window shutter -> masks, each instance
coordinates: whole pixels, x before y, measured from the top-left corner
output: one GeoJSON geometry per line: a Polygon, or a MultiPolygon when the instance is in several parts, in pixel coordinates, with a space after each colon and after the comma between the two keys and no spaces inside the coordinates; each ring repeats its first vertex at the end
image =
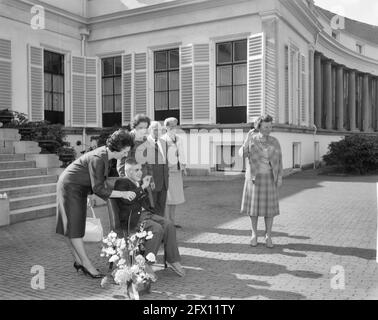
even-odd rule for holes
{"type": "Polygon", "coordinates": [[[266,42],[265,65],[265,112],[275,118],[276,118],[278,109],[277,96],[277,92],[278,88],[276,78],[277,74],[276,61],[276,46],[275,39],[266,37],[266,42]]]}
{"type": "Polygon", "coordinates": [[[141,114],[139,113],[147,114],[147,53],[135,53],[134,56],[134,106],[135,114],[141,114]]]}
{"type": "Polygon", "coordinates": [[[72,56],[71,65],[71,75],[72,79],[71,84],[71,96],[72,100],[71,105],[72,109],[71,114],[71,122],[73,127],[99,127],[99,115],[98,108],[99,110],[98,95],[98,80],[97,75],[98,69],[98,59],[92,57],[72,56]]]}
{"type": "Polygon", "coordinates": [[[193,70],[194,76],[194,122],[197,124],[210,124],[210,49],[209,44],[196,44],[193,46],[194,64],[193,70]]]}
{"type": "Polygon", "coordinates": [[[307,101],[306,96],[307,92],[306,87],[307,89],[307,85],[306,64],[306,58],[304,55],[300,55],[300,67],[301,73],[300,71],[301,76],[300,81],[300,116],[302,126],[307,124],[307,101]]]}
{"type": "Polygon", "coordinates": [[[86,96],[85,92],[86,86],[85,67],[85,57],[72,56],[71,67],[71,75],[72,79],[71,84],[71,95],[72,99],[71,104],[72,109],[71,114],[71,122],[73,127],[84,127],[86,122],[85,119],[86,114],[85,109],[85,104],[86,96]]]}
{"type": "Polygon", "coordinates": [[[289,79],[289,64],[290,66],[289,57],[289,47],[287,46],[285,46],[285,111],[284,109],[285,115],[285,123],[288,124],[289,124],[289,114],[290,98],[289,79]]]}
{"type": "Polygon", "coordinates": [[[29,45],[28,48],[28,78],[29,100],[29,113],[31,121],[40,121],[44,120],[44,69],[43,52],[43,48],[29,45]]]}
{"type": "Polygon", "coordinates": [[[11,51],[11,41],[2,39],[0,39],[0,110],[5,109],[12,109],[12,72],[11,51]]]}
{"type": "Polygon", "coordinates": [[[99,106],[97,97],[98,93],[97,86],[98,88],[97,73],[99,68],[98,67],[99,62],[98,58],[92,57],[86,57],[85,60],[85,127],[99,127],[99,123],[98,119],[99,117],[98,106],[99,106]]]}
{"type": "Polygon", "coordinates": [[[263,33],[262,33],[249,37],[248,42],[248,105],[247,109],[248,119],[249,122],[253,122],[264,113],[263,107],[264,105],[264,37],[263,33]]]}
{"type": "Polygon", "coordinates": [[[189,45],[190,46],[181,46],[180,49],[180,112],[180,124],[193,124],[193,46],[189,45]]]}
{"type": "Polygon", "coordinates": [[[132,118],[132,54],[128,54],[126,55],[122,55],[122,124],[125,126],[131,122],[132,118]]]}

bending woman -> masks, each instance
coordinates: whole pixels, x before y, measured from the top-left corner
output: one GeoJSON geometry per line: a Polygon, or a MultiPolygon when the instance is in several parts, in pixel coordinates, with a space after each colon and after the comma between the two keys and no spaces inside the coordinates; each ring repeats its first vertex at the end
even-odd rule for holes
{"type": "Polygon", "coordinates": [[[260,132],[251,131],[243,146],[239,151],[239,155],[249,159],[248,164],[241,208],[241,212],[250,216],[252,227],[252,236],[250,244],[254,248],[258,243],[257,229],[259,217],[264,217],[266,229],[265,241],[268,248],[273,248],[272,235],[273,218],[279,215],[279,202],[278,189],[282,184],[283,167],[282,166],[282,154],[280,144],[276,138],[270,136],[272,129],[273,118],[269,116],[259,117],[254,127],[260,132]]]}
{"type": "Polygon", "coordinates": [[[77,271],[82,270],[85,275],[89,275],[93,278],[99,278],[103,276],[92,264],[85,251],[83,238],[85,234],[85,230],[87,207],[87,196],[92,192],[101,198],[106,201],[109,198],[122,198],[132,201],[136,196],[134,192],[127,192],[113,191],[106,183],[109,167],[109,160],[124,158],[133,146],[133,137],[128,133],[122,130],[118,130],[110,136],[106,143],[106,146],[98,148],[85,154],[68,166],[60,176],[57,185],[57,221],[56,232],[67,237],[69,246],[72,252],[75,261],[73,266],[77,271]]]}

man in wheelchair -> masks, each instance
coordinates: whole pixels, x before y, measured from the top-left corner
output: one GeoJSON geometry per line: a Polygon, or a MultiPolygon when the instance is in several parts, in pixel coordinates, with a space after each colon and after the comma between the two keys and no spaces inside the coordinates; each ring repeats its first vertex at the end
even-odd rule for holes
{"type": "MultiPolygon", "coordinates": [[[[162,241],[164,245],[165,266],[169,267],[181,277],[185,276],[185,272],[180,263],[181,259],[178,248],[176,237],[176,228],[170,221],[154,213],[154,209],[151,203],[147,190],[150,186],[151,176],[147,176],[142,179],[142,165],[137,163],[135,159],[128,159],[125,163],[125,177],[118,179],[115,183],[114,190],[121,191],[126,191],[133,192],[133,200],[120,199],[116,199],[119,209],[119,217],[121,228],[132,232],[136,232],[142,223],[145,222],[145,230],[153,232],[153,238],[145,242],[145,256],[152,252],[156,257],[162,241]]],[[[157,280],[156,276],[152,270],[150,265],[147,270],[157,280]]]]}

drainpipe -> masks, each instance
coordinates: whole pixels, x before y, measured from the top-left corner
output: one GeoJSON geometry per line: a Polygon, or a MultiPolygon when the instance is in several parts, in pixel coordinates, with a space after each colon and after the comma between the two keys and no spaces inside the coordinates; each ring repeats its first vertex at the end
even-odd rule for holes
{"type": "MultiPolygon", "coordinates": [[[[90,31],[88,28],[84,27],[82,28],[80,28],[81,42],[81,56],[84,57],[86,56],[86,42],[88,37],[90,33],[90,31]]],[[[85,151],[86,141],[86,128],[84,125],[82,132],[82,151],[85,151]]]]}
{"type": "MultiPolygon", "coordinates": [[[[317,126],[314,124],[313,123],[314,132],[314,136],[313,134],[314,140],[313,138],[314,142],[313,145],[315,146],[317,132],[318,130],[317,126]]],[[[314,171],[316,168],[316,163],[315,154],[314,157],[314,171]]]]}

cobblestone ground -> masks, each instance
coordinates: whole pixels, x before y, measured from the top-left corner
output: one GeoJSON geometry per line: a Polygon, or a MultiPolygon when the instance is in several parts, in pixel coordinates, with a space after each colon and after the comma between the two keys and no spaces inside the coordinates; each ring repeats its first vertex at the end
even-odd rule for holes
{"type": "MultiPolygon", "coordinates": [[[[262,243],[256,248],[249,247],[250,229],[249,218],[239,214],[243,181],[242,177],[187,179],[185,183],[186,203],[178,208],[177,222],[184,227],[178,233],[182,262],[187,272],[186,278],[179,278],[170,270],[164,270],[161,265],[157,266],[158,282],[153,285],[151,294],[141,298],[152,299],[378,299],[378,266],[376,262],[377,224],[377,176],[362,177],[337,177],[321,176],[310,170],[285,179],[281,195],[281,215],[275,220],[274,235],[275,249],[269,251],[262,243]],[[333,276],[332,269],[342,267],[345,272],[345,290],[332,290],[333,276]]],[[[99,281],[91,279],[75,272],[72,266],[72,259],[63,239],[54,233],[55,217],[16,224],[0,229],[0,299],[121,299],[125,296],[118,286],[100,288],[99,281]],[[30,270],[36,264],[45,268],[45,290],[32,290],[30,283],[33,276],[30,270]]],[[[89,255],[99,268],[106,271],[105,263],[99,256],[100,244],[89,244],[89,255]]],[[[96,208],[108,232],[107,212],[105,208],[96,208]]],[[[258,223],[262,241],[264,225],[263,220],[258,223]]]]}

